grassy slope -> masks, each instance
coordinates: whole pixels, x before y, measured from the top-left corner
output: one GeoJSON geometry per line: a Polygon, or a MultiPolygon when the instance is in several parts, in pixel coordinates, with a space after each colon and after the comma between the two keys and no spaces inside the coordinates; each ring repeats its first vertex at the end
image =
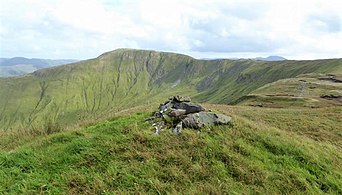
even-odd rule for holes
{"type": "Polygon", "coordinates": [[[253,61],[241,62],[236,62],[236,68],[225,71],[222,73],[223,75],[219,81],[217,86],[205,90],[200,96],[201,99],[215,103],[235,103],[240,97],[244,96],[266,84],[282,79],[295,77],[301,74],[312,73],[342,73],[342,61],[339,59],[332,59],[330,60],[300,61],[263,62],[257,62],[253,61]],[[230,70],[234,70],[237,72],[230,72],[230,70]],[[248,66],[248,68],[244,68],[244,66],[248,66]]]}
{"type": "Polygon", "coordinates": [[[243,193],[259,193],[266,194],[295,193],[318,194],[327,193],[342,194],[342,155],[341,130],[336,128],[342,126],[339,114],[342,107],[333,107],[321,109],[276,109],[215,105],[206,105],[206,107],[231,115],[233,119],[232,125],[206,129],[201,132],[185,129],[179,137],[165,130],[160,136],[153,136],[150,124],[144,122],[145,113],[129,114],[128,116],[116,118],[83,128],[51,135],[39,136],[23,144],[2,147],[0,157],[0,193],[10,194],[65,193],[77,194],[122,193],[132,192],[161,194],[168,193],[202,194],[243,193]]]}
{"type": "MultiPolygon", "coordinates": [[[[239,105],[249,105],[267,107],[275,107],[279,108],[294,107],[318,107],[337,106],[341,106],[342,102],[341,98],[329,99],[321,98],[325,95],[329,95],[342,96],[342,83],[335,82],[327,80],[323,80],[319,78],[328,78],[329,76],[322,74],[305,74],[297,76],[296,78],[283,79],[266,85],[251,92],[249,95],[242,97],[237,101],[239,105]]],[[[335,74],[335,78],[340,78],[342,74],[335,74]]]]}
{"type": "Polygon", "coordinates": [[[106,53],[97,58],[63,66],[40,70],[32,74],[19,77],[7,78],[0,78],[0,129],[35,129],[45,128],[51,124],[57,124],[63,126],[73,124],[82,123],[87,120],[96,118],[100,115],[104,115],[119,111],[133,106],[158,102],[174,94],[191,95],[198,101],[220,103],[230,103],[258,88],[268,83],[284,78],[293,77],[300,74],[314,72],[327,73],[342,72],[341,59],[309,61],[289,61],[277,62],[241,61],[220,60],[206,61],[196,60],[190,57],[178,54],[149,51],[121,49],[106,53]]]}
{"type": "MultiPolygon", "coordinates": [[[[161,89],[164,91],[163,98],[171,93],[164,92],[171,86],[163,87],[163,86],[171,83],[170,74],[166,75],[175,64],[181,67],[183,62],[188,60],[188,57],[182,56],[173,57],[174,54],[163,55],[155,52],[151,55],[149,51],[136,52],[132,51],[119,50],[119,51],[106,54],[96,59],[49,69],[45,69],[38,71],[33,74],[20,77],[0,79],[0,90],[1,102],[0,121],[1,127],[5,129],[14,128],[27,128],[28,126],[32,128],[37,128],[45,125],[44,122],[49,121],[65,124],[76,123],[80,120],[96,117],[99,113],[111,112],[143,103],[147,103],[146,98],[152,101],[158,97],[153,95],[161,93],[161,89]],[[162,66],[163,63],[170,64],[167,66],[162,66]],[[162,83],[157,79],[162,79],[162,83]],[[154,74],[153,77],[149,74],[154,74]]],[[[174,91],[183,91],[175,89],[174,91]]]]}

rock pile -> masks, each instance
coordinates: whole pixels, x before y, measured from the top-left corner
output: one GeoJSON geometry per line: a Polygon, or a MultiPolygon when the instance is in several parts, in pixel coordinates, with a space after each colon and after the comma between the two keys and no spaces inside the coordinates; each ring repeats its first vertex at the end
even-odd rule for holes
{"type": "Polygon", "coordinates": [[[145,120],[149,121],[153,121],[152,125],[155,129],[155,134],[158,135],[163,127],[173,128],[173,133],[179,134],[183,127],[195,129],[199,129],[206,126],[220,125],[230,123],[231,117],[222,114],[218,114],[205,110],[201,105],[192,103],[189,97],[172,96],[164,104],[160,104],[159,111],[155,112],[152,117],[145,120]]]}

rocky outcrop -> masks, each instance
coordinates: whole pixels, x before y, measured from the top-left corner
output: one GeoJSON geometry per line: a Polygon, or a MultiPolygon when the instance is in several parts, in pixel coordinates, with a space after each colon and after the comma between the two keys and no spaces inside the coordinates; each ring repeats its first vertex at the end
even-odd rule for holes
{"type": "Polygon", "coordinates": [[[155,134],[159,134],[164,126],[172,128],[174,133],[179,134],[183,127],[195,129],[199,129],[207,126],[220,125],[228,124],[231,120],[231,117],[222,114],[218,114],[211,112],[206,111],[205,108],[198,104],[192,103],[189,97],[172,96],[165,103],[160,105],[159,111],[155,112],[153,116],[146,120],[155,122],[151,125],[155,128],[155,134]]]}
{"type": "Polygon", "coordinates": [[[342,79],[339,78],[334,75],[330,74],[329,74],[326,76],[320,77],[317,79],[322,80],[329,81],[337,83],[342,83],[342,79]]]}

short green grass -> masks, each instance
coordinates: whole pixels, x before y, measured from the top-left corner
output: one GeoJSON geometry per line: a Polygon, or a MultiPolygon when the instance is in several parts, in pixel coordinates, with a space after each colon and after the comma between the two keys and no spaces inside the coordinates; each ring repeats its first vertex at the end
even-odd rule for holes
{"type": "Polygon", "coordinates": [[[320,110],[317,114],[317,119],[321,122],[328,118],[327,124],[318,127],[328,133],[331,127],[336,127],[332,134],[325,134],[328,138],[324,141],[307,136],[310,128],[302,124],[309,124],[314,120],[309,120],[309,116],[303,117],[301,123],[294,121],[296,115],[307,115],[310,110],[279,109],[273,113],[271,109],[214,105],[205,105],[210,108],[216,109],[233,117],[232,125],[207,128],[200,131],[184,129],[180,135],[174,135],[169,130],[164,131],[158,136],[153,135],[153,130],[149,123],[143,121],[150,113],[137,113],[122,117],[118,117],[89,126],[68,131],[39,136],[11,148],[2,148],[0,156],[0,194],[124,194],[131,193],[154,194],[243,194],[322,194],[326,193],[335,194],[342,194],[342,158],[340,142],[330,142],[337,133],[341,136],[341,131],[336,128],[342,124],[336,114],[342,110],[320,110]],[[294,130],[289,130],[292,125],[294,130]]]}

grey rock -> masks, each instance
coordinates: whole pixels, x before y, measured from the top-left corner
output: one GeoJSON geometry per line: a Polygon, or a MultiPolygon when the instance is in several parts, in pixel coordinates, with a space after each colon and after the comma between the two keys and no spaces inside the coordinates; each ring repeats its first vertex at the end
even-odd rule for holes
{"type": "Polygon", "coordinates": [[[179,122],[173,130],[174,133],[176,134],[180,134],[182,129],[182,122],[180,122],[180,124],[179,122]]]}
{"type": "Polygon", "coordinates": [[[169,101],[165,102],[162,106],[161,104],[159,109],[161,114],[162,113],[165,112],[171,108],[172,106],[171,101],[169,101]]]}
{"type": "Polygon", "coordinates": [[[159,121],[161,122],[153,123],[152,125],[155,129],[155,133],[153,134],[158,135],[159,135],[160,132],[164,125],[164,121],[159,121]]]}
{"type": "Polygon", "coordinates": [[[212,113],[210,112],[198,112],[200,113],[195,113],[187,115],[182,121],[185,128],[186,127],[196,129],[203,128],[201,127],[207,126],[220,125],[227,124],[231,121],[231,117],[229,117],[225,115],[212,113]]]}
{"type": "Polygon", "coordinates": [[[189,102],[177,102],[175,103],[174,103],[172,107],[175,109],[181,109],[186,110],[186,114],[196,113],[198,112],[205,111],[205,109],[200,105],[189,102]]]}
{"type": "Polygon", "coordinates": [[[216,125],[222,125],[227,124],[231,121],[231,117],[221,114],[215,114],[216,118],[215,126],[216,125]]]}
{"type": "Polygon", "coordinates": [[[178,117],[186,114],[186,110],[182,109],[173,109],[173,111],[172,109],[168,115],[172,117],[178,117]]]}

